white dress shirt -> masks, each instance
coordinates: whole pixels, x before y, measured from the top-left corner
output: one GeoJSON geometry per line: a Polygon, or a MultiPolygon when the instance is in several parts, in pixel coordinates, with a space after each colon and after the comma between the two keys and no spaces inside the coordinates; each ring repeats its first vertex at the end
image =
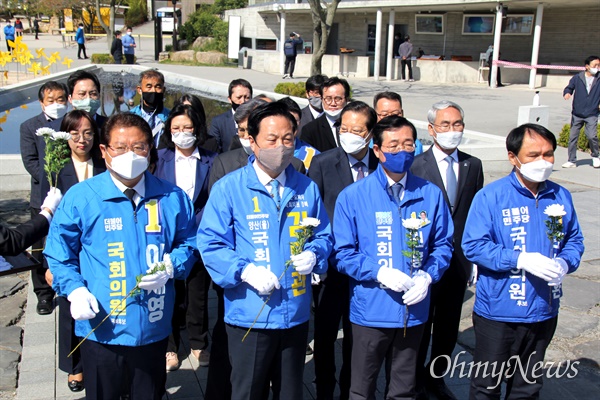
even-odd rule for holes
{"type": "MultiPolygon", "coordinates": [[[[444,159],[449,156],[440,150],[434,144],[432,147],[434,156],[445,188],[447,188],[446,175],[448,164],[444,159]]],[[[449,155],[453,160],[453,169],[458,183],[459,173],[459,164],[457,150],[455,149],[453,153],[449,155]]]]}
{"type": "MultiPolygon", "coordinates": [[[[257,174],[260,183],[264,185],[268,193],[271,193],[271,182],[273,179],[264,171],[258,165],[256,159],[253,163],[253,166],[257,174]]],[[[279,194],[281,199],[283,199],[283,193],[286,180],[285,169],[275,178],[279,183],[279,194]]]]}
{"type": "Polygon", "coordinates": [[[369,161],[369,152],[367,151],[366,155],[360,160],[356,159],[355,157],[349,154],[348,155],[349,162],[351,169],[353,180],[355,183],[357,181],[358,173],[358,167],[355,165],[360,161],[364,163],[363,169],[363,173],[365,178],[367,177],[369,173],[368,169],[369,161]]]}
{"type": "Polygon", "coordinates": [[[339,119],[331,119],[327,114],[326,119],[330,126],[334,140],[335,143],[338,148],[340,146],[338,134],[337,129],[338,128],[334,126],[335,123],[339,121],[339,119]]]}
{"type": "MultiPolygon", "coordinates": [[[[136,193],[132,200],[137,206],[142,198],[145,196],[145,177],[143,173],[140,181],[131,189],[134,189],[136,193]]],[[[114,183],[118,189],[122,192],[129,188],[126,186],[111,174],[111,178],[114,183]]]]}
{"type": "Polygon", "coordinates": [[[186,193],[191,200],[193,198],[195,190],[196,176],[197,161],[202,159],[197,148],[196,147],[190,156],[185,156],[177,147],[175,150],[175,169],[176,185],[186,193]]]}

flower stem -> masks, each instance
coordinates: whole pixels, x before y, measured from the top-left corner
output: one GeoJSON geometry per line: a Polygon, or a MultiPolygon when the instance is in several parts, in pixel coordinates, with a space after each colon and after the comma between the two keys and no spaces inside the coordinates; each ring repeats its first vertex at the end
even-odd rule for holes
{"type": "Polygon", "coordinates": [[[81,345],[89,336],[107,320],[110,316],[114,315],[116,310],[120,308],[123,303],[124,302],[135,293],[139,290],[139,286],[137,284],[128,294],[125,298],[120,301],[119,307],[115,307],[112,311],[103,318],[101,322],[88,333],[77,345],[68,355],[67,358],[71,356],[81,345]]]}

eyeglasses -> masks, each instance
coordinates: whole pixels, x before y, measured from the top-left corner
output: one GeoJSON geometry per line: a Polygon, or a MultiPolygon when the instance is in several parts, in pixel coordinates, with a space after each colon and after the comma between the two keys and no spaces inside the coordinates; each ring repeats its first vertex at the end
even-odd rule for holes
{"type": "Polygon", "coordinates": [[[403,144],[398,144],[394,146],[382,146],[382,150],[387,153],[396,153],[400,151],[404,151],[411,152],[415,150],[415,144],[413,143],[405,143],[403,144]]]}
{"type": "Polygon", "coordinates": [[[402,111],[398,110],[387,113],[377,113],[377,116],[382,119],[387,117],[390,116],[402,116],[402,111]]]}
{"type": "Polygon", "coordinates": [[[75,133],[70,133],[71,137],[71,139],[75,142],[79,142],[82,136],[85,141],[89,141],[93,139],[94,135],[94,133],[92,132],[84,132],[82,135],[77,132],[75,133]]]}
{"type": "Polygon", "coordinates": [[[337,97],[327,97],[323,98],[323,102],[328,105],[330,105],[334,103],[337,104],[339,104],[345,101],[345,98],[340,96],[335,96],[337,97]]]}
{"type": "Polygon", "coordinates": [[[453,130],[461,130],[463,129],[465,125],[463,121],[458,121],[451,124],[447,123],[439,124],[441,125],[435,124],[431,124],[434,126],[439,127],[441,132],[448,132],[452,126],[453,130]]]}
{"type": "Polygon", "coordinates": [[[362,130],[358,131],[359,130],[352,130],[350,131],[343,127],[340,127],[339,134],[351,133],[362,137],[364,133],[368,131],[366,128],[362,130]]]}
{"type": "Polygon", "coordinates": [[[108,144],[107,147],[113,150],[118,155],[124,154],[129,151],[133,151],[136,155],[145,156],[148,154],[150,147],[147,143],[137,143],[130,146],[132,147],[120,144],[114,147],[108,144]]]}

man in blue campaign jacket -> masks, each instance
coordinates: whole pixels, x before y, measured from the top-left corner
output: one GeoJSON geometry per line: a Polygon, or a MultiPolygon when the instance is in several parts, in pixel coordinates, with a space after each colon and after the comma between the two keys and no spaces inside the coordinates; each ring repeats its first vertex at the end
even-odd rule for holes
{"type": "Polygon", "coordinates": [[[164,81],[164,76],[161,72],[152,69],[140,72],[140,80],[137,88],[138,92],[141,96],[141,103],[129,111],[132,113],[141,116],[150,126],[154,140],[155,147],[159,147],[160,139],[164,131],[165,123],[169,115],[170,110],[164,106],[164,94],[165,90],[164,81]]]}
{"type": "Polygon", "coordinates": [[[576,167],[577,153],[578,142],[581,128],[585,125],[584,132],[588,139],[591,152],[592,164],[594,168],[600,168],[599,147],[597,132],[598,120],[600,101],[600,57],[596,56],[590,56],[585,61],[585,70],[572,77],[563,92],[564,99],[569,100],[573,95],[573,105],[568,148],[568,161],[561,166],[564,168],[571,168],[576,167]]]}
{"type": "MultiPolygon", "coordinates": [[[[468,215],[462,245],[465,256],[478,266],[479,276],[473,315],[476,344],[474,363],[495,363],[499,368],[506,367],[509,358],[521,364],[514,375],[508,378],[505,398],[538,398],[542,386],[541,369],[533,366],[543,362],[546,349],[556,329],[562,280],[565,274],[576,271],[584,250],[583,239],[570,193],[562,187],[547,179],[552,172],[556,142],[554,134],[540,125],[524,124],[512,130],[506,140],[509,160],[515,168],[510,175],[488,185],[475,196],[468,215]],[[553,241],[548,238],[550,215],[556,215],[560,223],[552,231],[563,237],[553,241]],[[554,213],[548,206],[559,210],[554,213]]],[[[471,379],[470,399],[499,399],[501,390],[498,375],[477,373],[471,379]]]]}
{"type": "Polygon", "coordinates": [[[392,354],[386,363],[387,374],[391,378],[387,390],[389,398],[414,398],[417,355],[424,325],[428,317],[430,283],[438,281],[449,265],[452,253],[453,222],[442,193],[437,186],[413,175],[409,171],[414,156],[415,142],[417,135],[415,127],[403,117],[389,116],[378,122],[373,130],[374,143],[373,151],[381,163],[375,172],[346,188],[337,199],[334,217],[335,254],[338,270],[350,276],[350,317],[353,335],[350,398],[374,398],[375,380],[386,355],[392,354]],[[405,225],[414,227],[417,238],[413,240],[413,258],[405,254],[410,251],[405,225]]]}
{"type": "Polygon", "coordinates": [[[197,258],[195,247],[195,224],[193,207],[189,198],[181,189],[146,172],[153,148],[150,128],[141,117],[127,113],[113,115],[106,124],[99,145],[109,170],[72,187],[59,207],[51,225],[44,253],[54,278],[53,286],[59,295],[67,296],[71,304],[71,314],[76,321],[76,335],[82,337],[91,334],[81,345],[81,356],[85,373],[86,399],[119,398],[123,387],[130,387],[131,398],[161,399],[165,391],[165,355],[174,304],[174,287],[172,278],[185,279],[197,258]],[[136,285],[136,277],[144,274],[139,285],[140,293],[128,296],[136,285]],[[167,269],[150,272],[160,261],[164,261],[167,269]],[[100,322],[112,312],[108,321],[100,322]]]}
{"type": "Polygon", "coordinates": [[[263,399],[267,397],[271,381],[274,398],[302,399],[304,363],[311,301],[310,272],[324,273],[332,246],[329,221],[316,186],[310,179],[299,173],[290,165],[294,149],[293,145],[296,122],[284,104],[276,102],[258,106],[249,117],[248,130],[254,156],[250,156],[248,165],[221,178],[212,188],[197,235],[197,243],[206,266],[215,284],[224,288],[225,318],[231,364],[232,399],[263,399]],[[297,231],[305,218],[315,218],[321,221],[299,255],[291,255],[290,246],[298,240],[297,231]]]}

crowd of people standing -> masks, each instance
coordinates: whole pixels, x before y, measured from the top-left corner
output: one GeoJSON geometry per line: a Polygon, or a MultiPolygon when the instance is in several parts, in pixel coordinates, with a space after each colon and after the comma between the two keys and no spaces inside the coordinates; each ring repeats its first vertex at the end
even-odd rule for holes
{"type": "MultiPolygon", "coordinates": [[[[67,383],[72,392],[86,390],[87,399],[162,399],[168,371],[176,371],[181,363],[181,329],[187,329],[192,354],[208,372],[206,399],[231,399],[302,398],[305,355],[314,351],[316,393],[318,399],[331,399],[338,387],[341,399],[374,399],[377,376],[383,366],[386,377],[386,398],[456,398],[443,379],[457,338],[463,298],[468,284],[478,279],[473,319],[476,338],[475,361],[505,363],[515,356],[528,367],[507,379],[507,398],[536,397],[543,383],[527,360],[541,361],[556,328],[562,278],[577,269],[583,252],[583,238],[569,191],[549,180],[557,141],[542,125],[524,124],[507,133],[507,154],[514,171],[484,188],[482,162],[459,149],[466,123],[465,111],[456,102],[436,100],[426,116],[432,144],[425,152],[413,124],[406,119],[402,97],[394,92],[378,92],[371,105],[351,99],[347,80],[313,75],[306,83],[307,108],[301,109],[290,97],[279,100],[254,97],[251,83],[241,78],[230,82],[228,93],[229,110],[213,118],[209,127],[201,99],[186,93],[169,109],[164,105],[165,79],[159,70],[142,71],[137,88],[141,103],[130,111],[107,117],[99,114],[101,87],[96,75],[86,71],[73,72],[66,85],[50,81],[39,87],[40,114],[21,125],[21,153],[31,180],[32,219],[42,214],[50,221],[47,239],[33,246],[47,266],[31,273],[40,315],[52,313],[54,296],[59,307],[59,367],[68,374],[67,383]],[[43,126],[70,134],[71,159],[57,176],[57,188],[52,188],[44,172],[44,141],[34,133],[43,126]],[[211,285],[217,294],[217,319],[209,344],[208,295],[211,285]],[[562,209],[554,241],[547,237],[548,208],[562,209]],[[341,373],[337,374],[334,346],[341,325],[343,332],[341,373]],[[310,316],[314,321],[314,348],[307,348],[310,316]]],[[[470,399],[499,399],[501,389],[485,376],[472,376],[470,399]]]]}

